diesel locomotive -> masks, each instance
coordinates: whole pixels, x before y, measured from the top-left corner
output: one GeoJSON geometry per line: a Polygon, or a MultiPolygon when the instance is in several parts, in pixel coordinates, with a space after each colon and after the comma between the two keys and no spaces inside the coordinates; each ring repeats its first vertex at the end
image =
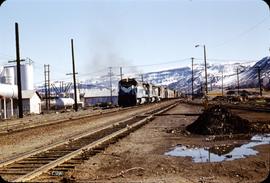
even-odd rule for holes
{"type": "Polygon", "coordinates": [[[136,79],[132,78],[126,78],[119,81],[118,86],[119,90],[118,91],[118,105],[123,107],[139,105],[140,104],[155,102],[159,102],[161,100],[167,99],[174,98],[178,97],[178,93],[176,90],[172,90],[166,87],[162,86],[156,86],[150,83],[137,81],[136,79]]]}

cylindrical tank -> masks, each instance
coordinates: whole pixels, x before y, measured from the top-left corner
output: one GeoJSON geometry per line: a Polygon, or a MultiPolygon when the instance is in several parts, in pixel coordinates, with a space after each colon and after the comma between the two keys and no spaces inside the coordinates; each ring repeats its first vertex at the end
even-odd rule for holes
{"type": "Polygon", "coordinates": [[[58,107],[64,107],[73,106],[75,102],[74,103],[74,99],[70,98],[56,98],[55,101],[55,106],[58,107]]]}
{"type": "Polygon", "coordinates": [[[22,90],[32,90],[34,89],[33,74],[33,65],[30,61],[30,63],[25,63],[22,65],[21,66],[21,76],[22,90]]]}
{"type": "MultiPolygon", "coordinates": [[[[80,100],[80,92],[77,88],[76,92],[77,91],[76,95],[77,93],[77,102],[81,101],[80,100]]],[[[75,96],[74,90],[72,90],[71,93],[70,97],[74,99],[75,100],[74,94],[75,96]]]]}
{"type": "Polygon", "coordinates": [[[5,67],[4,68],[4,69],[2,73],[2,82],[6,84],[9,84],[14,85],[15,83],[15,67],[13,66],[7,66],[5,67]]]}
{"type": "Polygon", "coordinates": [[[18,96],[18,87],[17,85],[1,84],[0,85],[0,96],[8,98],[17,98],[18,96]]]}
{"type": "MultiPolygon", "coordinates": [[[[50,100],[50,107],[54,109],[59,109],[68,108],[73,106],[75,102],[74,101],[72,98],[59,98],[61,97],[50,100]]],[[[44,99],[41,103],[42,107],[45,108],[45,101],[44,99]]]]}
{"type": "Polygon", "coordinates": [[[2,66],[0,66],[0,81],[2,77],[2,74],[4,67],[2,66]]]}

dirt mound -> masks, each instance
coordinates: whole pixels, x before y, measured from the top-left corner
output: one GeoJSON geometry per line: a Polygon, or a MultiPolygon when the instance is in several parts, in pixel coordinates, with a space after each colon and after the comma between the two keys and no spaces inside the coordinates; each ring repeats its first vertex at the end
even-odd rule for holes
{"type": "Polygon", "coordinates": [[[250,131],[249,121],[241,118],[239,116],[232,114],[230,110],[223,106],[219,105],[215,105],[215,106],[210,107],[203,112],[196,121],[186,127],[186,131],[187,130],[192,133],[204,135],[218,135],[231,134],[246,133],[250,131]]]}

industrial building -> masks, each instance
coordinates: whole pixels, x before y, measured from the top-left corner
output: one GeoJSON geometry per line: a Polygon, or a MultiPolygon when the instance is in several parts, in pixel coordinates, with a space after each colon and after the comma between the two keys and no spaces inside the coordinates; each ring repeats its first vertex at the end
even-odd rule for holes
{"type": "MultiPolygon", "coordinates": [[[[6,65],[0,67],[0,119],[5,119],[9,118],[13,116],[17,116],[18,111],[17,108],[18,93],[17,78],[17,69],[16,65],[6,65]]],[[[22,63],[21,64],[21,81],[22,93],[24,109],[23,109],[25,113],[39,113],[41,112],[40,108],[41,100],[37,93],[34,91],[33,72],[33,62],[29,59],[22,63]]]]}
{"type": "Polygon", "coordinates": [[[22,93],[23,112],[25,114],[40,114],[41,112],[41,98],[37,91],[31,90],[23,90],[22,93]]]}
{"type": "Polygon", "coordinates": [[[98,104],[107,103],[111,103],[111,101],[113,105],[117,105],[118,103],[118,97],[117,92],[116,90],[112,90],[112,95],[111,97],[111,93],[110,89],[104,88],[93,88],[95,89],[91,89],[85,90],[84,98],[84,102],[85,106],[93,106],[98,104]]]}

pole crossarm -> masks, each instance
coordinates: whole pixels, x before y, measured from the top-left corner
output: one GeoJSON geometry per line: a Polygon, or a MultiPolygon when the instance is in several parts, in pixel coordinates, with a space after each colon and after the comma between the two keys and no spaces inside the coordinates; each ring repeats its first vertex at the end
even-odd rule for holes
{"type": "MultiPolygon", "coordinates": [[[[74,74],[72,73],[66,73],[66,75],[72,75],[74,74]]],[[[77,71],[76,73],[73,73],[76,74],[77,76],[78,72],[77,71]]]]}

